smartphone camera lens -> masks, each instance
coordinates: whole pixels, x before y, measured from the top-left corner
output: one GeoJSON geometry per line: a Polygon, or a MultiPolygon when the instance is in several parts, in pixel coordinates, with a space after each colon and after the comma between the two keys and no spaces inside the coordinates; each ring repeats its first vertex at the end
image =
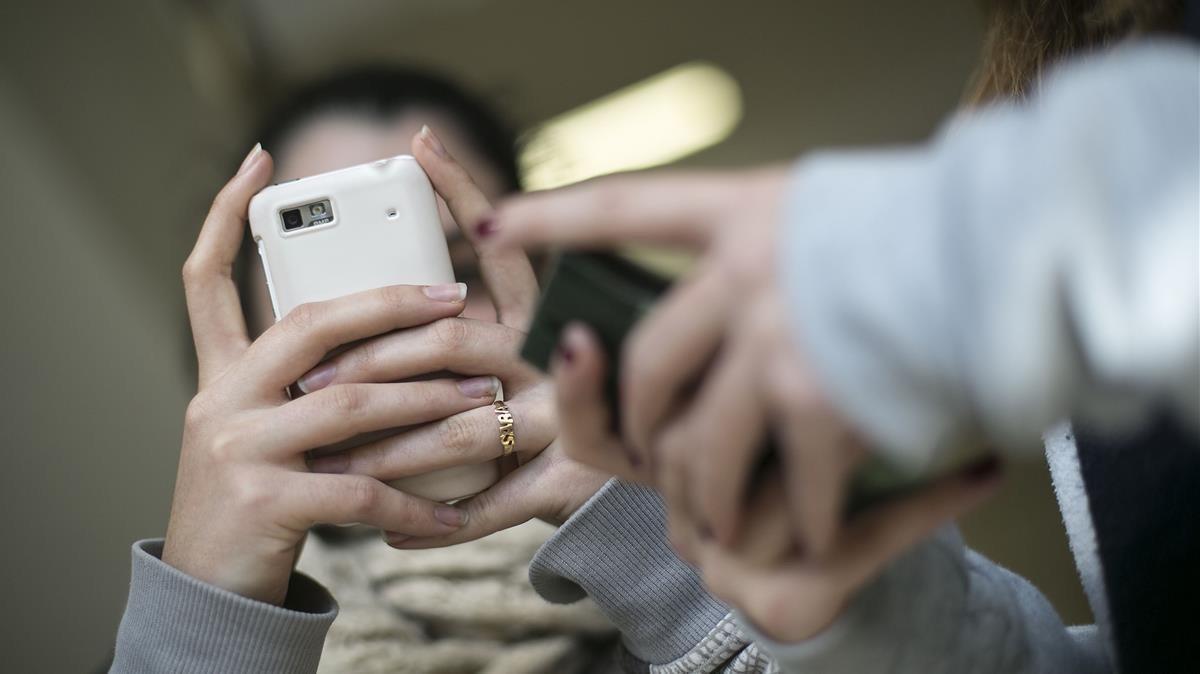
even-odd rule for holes
{"type": "Polygon", "coordinates": [[[292,209],[283,212],[282,217],[284,225],[284,230],[287,231],[298,229],[303,226],[303,218],[299,209],[292,209]]]}

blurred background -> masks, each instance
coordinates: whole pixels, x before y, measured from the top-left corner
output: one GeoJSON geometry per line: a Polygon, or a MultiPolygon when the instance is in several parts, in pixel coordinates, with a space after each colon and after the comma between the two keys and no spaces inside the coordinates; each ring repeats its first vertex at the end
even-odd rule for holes
{"type": "MultiPolygon", "coordinates": [[[[0,365],[5,466],[0,472],[4,547],[4,670],[24,672],[89,671],[106,659],[126,597],[130,542],[164,532],[193,365],[178,274],[210,199],[249,148],[257,115],[295,85],[352,65],[390,63],[429,68],[488,98],[525,134],[525,186],[547,187],[614,170],[672,163],[696,168],[784,161],[821,146],[896,143],[922,139],[956,107],[979,51],[981,16],[975,4],[958,0],[914,0],[905,3],[760,1],[752,3],[615,0],[597,4],[546,0],[362,0],[333,3],[314,0],[112,0],[103,3],[5,2],[0,16],[0,210],[6,218],[0,256],[0,365]]],[[[965,524],[975,547],[1037,583],[1069,622],[1091,621],[1074,571],[1043,462],[1014,467],[1005,494],[965,524]]]]}

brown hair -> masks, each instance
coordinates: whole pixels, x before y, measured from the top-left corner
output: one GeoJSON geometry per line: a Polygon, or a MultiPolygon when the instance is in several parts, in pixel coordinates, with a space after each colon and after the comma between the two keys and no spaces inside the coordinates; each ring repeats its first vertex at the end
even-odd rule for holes
{"type": "Polygon", "coordinates": [[[1046,68],[1065,57],[1109,46],[1131,35],[1161,32],[1166,33],[1177,32],[1182,24],[1184,0],[984,0],[988,21],[984,37],[981,62],[966,92],[965,101],[970,106],[1000,99],[1020,99],[1035,88],[1046,68]]]}

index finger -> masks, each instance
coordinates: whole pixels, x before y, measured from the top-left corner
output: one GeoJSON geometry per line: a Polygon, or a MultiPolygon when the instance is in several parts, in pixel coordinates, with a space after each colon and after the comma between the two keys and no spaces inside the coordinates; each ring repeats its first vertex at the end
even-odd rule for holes
{"type": "Polygon", "coordinates": [[[739,181],[725,174],[672,172],[653,175],[624,175],[602,178],[574,186],[513,197],[502,203],[496,214],[492,237],[496,246],[551,247],[604,247],[632,243],[661,244],[698,248],[708,242],[715,227],[737,203],[734,193],[739,181]]]}
{"type": "Polygon", "coordinates": [[[329,300],[299,305],[274,324],[245,351],[245,366],[240,374],[257,389],[277,392],[290,385],[316,365],[330,352],[344,345],[395,330],[422,325],[462,313],[466,289],[464,283],[441,286],[422,286],[400,285],[381,287],[329,300]]]}
{"type": "Polygon", "coordinates": [[[512,248],[482,247],[478,245],[479,235],[490,226],[492,207],[466,170],[451,157],[435,134],[425,125],[414,139],[412,145],[413,155],[429,177],[437,193],[442,197],[464,236],[472,245],[478,258],[480,273],[495,306],[499,322],[510,327],[525,330],[538,295],[538,284],[531,264],[523,250],[512,248]]]}
{"type": "Polygon", "coordinates": [[[269,154],[256,144],[237,173],[216,196],[202,227],[196,243],[183,268],[183,280],[190,323],[198,359],[199,382],[202,388],[248,347],[249,341],[244,316],[232,274],[232,268],[242,242],[250,198],[268,184],[274,164],[269,154]]]}

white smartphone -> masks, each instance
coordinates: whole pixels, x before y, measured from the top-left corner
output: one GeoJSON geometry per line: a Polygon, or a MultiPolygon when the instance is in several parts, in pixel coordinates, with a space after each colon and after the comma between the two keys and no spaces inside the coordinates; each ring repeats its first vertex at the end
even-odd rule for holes
{"type": "MultiPolygon", "coordinates": [[[[414,158],[404,155],[269,186],[253,197],[249,209],[250,227],[263,267],[276,321],[299,305],[390,285],[429,285],[455,282],[446,240],[440,223],[435,196],[429,180],[414,158]]],[[[444,469],[391,482],[392,486],[415,495],[439,501],[453,501],[478,493],[499,479],[499,464],[495,461],[444,469]]]]}

